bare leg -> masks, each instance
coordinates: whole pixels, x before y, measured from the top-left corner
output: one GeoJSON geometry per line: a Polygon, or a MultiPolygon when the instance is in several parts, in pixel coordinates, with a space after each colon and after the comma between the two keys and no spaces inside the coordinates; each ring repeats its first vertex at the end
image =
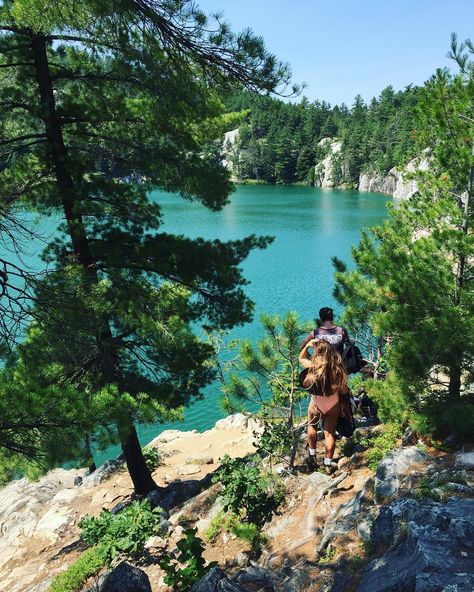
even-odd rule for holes
{"type": "Polygon", "coordinates": [[[317,409],[311,400],[308,409],[308,426],[307,430],[308,444],[310,449],[315,449],[317,441],[317,424],[319,420],[319,413],[317,409]]]}
{"type": "Polygon", "coordinates": [[[334,455],[336,443],[335,433],[340,411],[340,407],[339,403],[332,408],[324,416],[324,424],[325,448],[326,458],[332,459],[334,455]]]}

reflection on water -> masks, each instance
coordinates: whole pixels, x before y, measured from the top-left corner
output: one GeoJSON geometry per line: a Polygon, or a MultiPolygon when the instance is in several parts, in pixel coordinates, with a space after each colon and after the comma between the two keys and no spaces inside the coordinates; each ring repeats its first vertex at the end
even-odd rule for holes
{"type": "MultiPolygon", "coordinates": [[[[337,307],[332,296],[333,278],[332,257],[336,256],[349,262],[351,246],[358,243],[362,228],[380,223],[386,215],[386,206],[390,198],[377,194],[315,188],[311,187],[239,186],[226,207],[221,212],[212,212],[199,204],[183,200],[173,195],[156,192],[151,195],[162,205],[163,219],[162,230],[194,237],[214,238],[224,240],[239,239],[251,234],[275,236],[275,241],[265,250],[252,252],[243,265],[244,275],[250,282],[245,291],[255,303],[255,322],[232,330],[230,338],[256,338],[259,334],[258,316],[264,312],[282,314],[295,309],[303,320],[314,319],[320,307],[327,304],[337,307]]],[[[170,428],[203,430],[209,428],[223,415],[219,403],[220,395],[219,384],[212,384],[204,391],[204,398],[187,409],[184,423],[155,426],[140,426],[138,431],[142,443],[148,442],[162,430],[170,428]]],[[[37,244],[36,253],[29,247],[27,257],[31,266],[37,267],[40,253],[48,240],[42,240],[37,244]]],[[[53,234],[57,221],[40,224],[41,235],[45,238],[53,234]]],[[[119,448],[113,448],[98,456],[98,463],[117,454],[119,448]]]]}

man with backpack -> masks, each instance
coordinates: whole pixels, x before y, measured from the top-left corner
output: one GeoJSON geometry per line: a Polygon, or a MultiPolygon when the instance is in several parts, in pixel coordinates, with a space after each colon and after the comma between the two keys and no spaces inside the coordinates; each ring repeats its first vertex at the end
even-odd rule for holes
{"type": "Polygon", "coordinates": [[[342,356],[348,374],[358,373],[365,364],[361,353],[358,347],[351,341],[345,328],[341,326],[337,326],[333,322],[334,317],[332,308],[326,307],[320,308],[319,315],[321,325],[310,332],[304,340],[300,344],[300,351],[304,348],[308,342],[314,339],[318,339],[326,341],[342,356]]]}

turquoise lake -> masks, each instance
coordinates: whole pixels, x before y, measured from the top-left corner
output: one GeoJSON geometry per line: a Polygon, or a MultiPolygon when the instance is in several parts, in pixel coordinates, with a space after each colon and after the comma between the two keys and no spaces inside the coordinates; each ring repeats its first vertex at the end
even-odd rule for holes
{"type": "MultiPolygon", "coordinates": [[[[331,262],[331,257],[336,256],[351,264],[351,247],[359,242],[362,229],[381,223],[387,214],[387,204],[393,200],[385,195],[299,186],[238,186],[230,198],[230,202],[221,212],[211,212],[200,204],[183,200],[174,195],[158,192],[151,194],[162,206],[163,220],[162,230],[194,237],[225,240],[242,238],[250,234],[275,236],[274,242],[266,249],[253,251],[243,265],[244,275],[250,282],[245,291],[255,303],[254,322],[233,329],[228,339],[248,338],[255,339],[260,335],[259,316],[263,313],[284,314],[290,310],[296,310],[302,320],[314,320],[321,306],[337,306],[332,296],[334,271],[331,262]]],[[[211,427],[224,415],[219,403],[221,394],[218,382],[207,387],[203,393],[204,397],[186,409],[184,422],[170,424],[137,426],[140,439],[144,445],[165,429],[198,430],[202,431],[211,427]]],[[[50,222],[44,233],[45,241],[36,248],[30,244],[26,258],[36,268],[39,254],[57,225],[50,222]]],[[[96,462],[100,463],[119,454],[120,450],[117,445],[96,456],[96,462]]]]}
{"type": "MultiPolygon", "coordinates": [[[[274,242],[266,249],[252,252],[243,265],[244,275],[250,282],[245,291],[255,303],[254,322],[233,329],[228,339],[248,338],[255,339],[260,335],[259,316],[263,313],[284,314],[290,310],[296,310],[302,320],[313,320],[322,306],[328,305],[338,309],[333,297],[333,270],[331,259],[334,255],[350,263],[351,247],[359,242],[362,229],[381,223],[387,214],[387,203],[393,201],[385,195],[299,186],[238,186],[228,205],[221,212],[212,212],[199,204],[182,200],[177,196],[156,192],[152,195],[162,205],[164,230],[193,237],[216,238],[223,240],[242,238],[250,234],[275,236],[274,242]]],[[[220,385],[216,382],[205,389],[203,398],[186,409],[184,422],[169,424],[137,426],[140,439],[144,445],[165,429],[197,430],[202,431],[213,426],[217,420],[225,415],[220,406],[220,385]]],[[[120,447],[113,447],[95,458],[99,463],[118,454],[120,447]]]]}

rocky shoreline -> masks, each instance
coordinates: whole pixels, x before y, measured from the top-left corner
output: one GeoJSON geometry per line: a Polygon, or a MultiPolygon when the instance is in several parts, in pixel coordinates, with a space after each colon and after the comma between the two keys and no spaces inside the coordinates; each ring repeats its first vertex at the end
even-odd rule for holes
{"type": "MultiPolygon", "coordinates": [[[[260,557],[253,556],[245,542],[224,532],[206,546],[205,559],[220,563],[204,580],[192,588],[192,592],[392,592],[396,591],[437,592],[455,584],[457,592],[470,592],[474,586],[474,452],[444,453],[426,448],[411,435],[381,461],[375,474],[368,468],[363,448],[357,446],[346,456],[340,454],[337,473],[333,477],[319,472],[283,476],[288,497],[281,512],[263,527],[266,541],[260,557]]],[[[90,475],[84,470],[55,469],[35,483],[15,481],[0,490],[0,576],[4,589],[10,592],[46,592],[53,578],[73,562],[85,548],[79,537],[78,521],[86,514],[98,515],[102,508],[117,509],[131,500],[132,486],[120,460],[107,462],[90,475]]],[[[163,529],[147,543],[148,561],[135,567],[123,563],[88,583],[84,590],[129,592],[133,590],[164,591],[163,574],[153,558],[163,548],[173,549],[187,526],[196,527],[201,538],[222,509],[217,485],[211,485],[211,477],[223,455],[242,457],[254,452],[254,439],[260,425],[248,415],[237,414],[219,421],[212,429],[202,433],[167,430],[148,444],[159,449],[161,462],[152,475],[161,490],[149,497],[152,503],[164,508],[163,529]],[[141,588],[126,588],[128,580],[143,583],[141,588]],[[110,586],[119,579],[119,588],[110,586]]],[[[359,435],[384,430],[383,426],[369,427],[360,422],[359,435]]],[[[300,462],[305,454],[303,435],[299,452],[300,462]]],[[[272,466],[273,471],[280,472],[280,466],[272,466]]]]}
{"type": "MultiPolygon", "coordinates": [[[[419,158],[412,159],[404,168],[400,170],[394,167],[385,174],[373,172],[365,172],[361,174],[356,187],[349,187],[345,184],[338,181],[338,176],[344,173],[343,169],[338,171],[342,165],[338,161],[338,156],[342,150],[342,142],[334,138],[322,138],[317,145],[326,152],[326,156],[314,166],[314,186],[323,188],[354,189],[362,192],[381,193],[388,195],[400,200],[407,200],[417,192],[417,184],[415,180],[408,178],[417,171],[425,171],[430,167],[426,153],[419,158]]],[[[238,128],[225,133],[222,152],[224,166],[233,173],[233,160],[238,149],[239,131],[238,128]]],[[[238,183],[255,185],[264,183],[252,180],[248,183],[239,181],[233,174],[232,181],[238,183]]]]}

